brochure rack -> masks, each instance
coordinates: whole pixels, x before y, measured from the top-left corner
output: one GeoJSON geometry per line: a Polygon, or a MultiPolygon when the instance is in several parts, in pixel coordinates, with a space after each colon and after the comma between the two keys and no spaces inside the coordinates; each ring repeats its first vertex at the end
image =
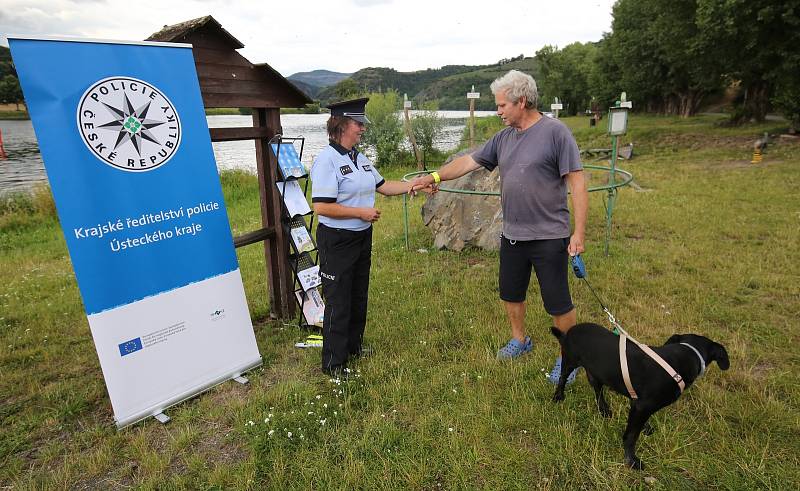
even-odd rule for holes
{"type": "Polygon", "coordinates": [[[306,197],[308,191],[309,179],[308,173],[301,162],[304,141],[303,137],[290,138],[277,135],[269,143],[278,163],[278,180],[275,184],[282,197],[282,224],[290,243],[288,261],[294,275],[294,291],[299,310],[298,326],[306,328],[321,328],[324,311],[324,303],[321,291],[321,280],[319,272],[317,248],[311,232],[314,222],[314,216],[306,197]],[[299,154],[295,145],[299,142],[300,148],[299,154]]]}

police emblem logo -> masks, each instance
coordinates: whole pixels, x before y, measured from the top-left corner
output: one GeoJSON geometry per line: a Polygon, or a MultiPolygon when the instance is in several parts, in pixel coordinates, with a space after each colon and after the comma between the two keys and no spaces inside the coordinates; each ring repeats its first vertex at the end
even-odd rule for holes
{"type": "Polygon", "coordinates": [[[366,164],[362,166],[362,167],[364,171],[371,171],[371,166],[367,164],[366,164]]]}
{"type": "Polygon", "coordinates": [[[340,171],[343,176],[347,175],[353,172],[352,168],[348,165],[345,165],[340,167],[340,171]]]}
{"type": "Polygon", "coordinates": [[[181,123],[174,106],[164,93],[150,83],[130,77],[115,76],[96,81],[81,97],[77,110],[78,129],[84,142],[92,153],[103,162],[118,169],[135,172],[150,171],[164,164],[174,156],[181,142],[181,123]]]}

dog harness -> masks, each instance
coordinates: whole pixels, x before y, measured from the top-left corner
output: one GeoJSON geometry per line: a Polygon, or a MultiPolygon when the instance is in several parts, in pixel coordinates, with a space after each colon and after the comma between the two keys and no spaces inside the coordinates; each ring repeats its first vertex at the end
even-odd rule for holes
{"type": "Polygon", "coordinates": [[[673,379],[678,385],[680,392],[682,393],[686,385],[681,375],[659,355],[648,346],[641,343],[620,330],[619,339],[620,337],[619,348],[620,364],[624,382],[627,390],[632,399],[637,400],[638,396],[632,385],[628,368],[626,352],[626,343],[628,339],[640,348],[646,354],[659,364],[673,379]]]}
{"type": "MultiPolygon", "coordinates": [[[[622,375],[627,390],[631,398],[635,400],[639,398],[632,384],[628,367],[626,349],[628,339],[637,346],[661,366],[677,384],[681,393],[685,390],[686,384],[681,375],[659,355],[648,346],[639,342],[628,334],[617,321],[613,315],[603,303],[586,278],[586,268],[579,254],[571,257],[572,268],[577,278],[582,279],[600,304],[603,311],[607,316],[611,325],[613,325],[619,336],[619,356],[622,375]]],[[[706,365],[704,359],[697,349],[687,343],[683,342],[680,345],[685,345],[692,349],[700,360],[701,366],[700,377],[705,371],[706,365]]]]}

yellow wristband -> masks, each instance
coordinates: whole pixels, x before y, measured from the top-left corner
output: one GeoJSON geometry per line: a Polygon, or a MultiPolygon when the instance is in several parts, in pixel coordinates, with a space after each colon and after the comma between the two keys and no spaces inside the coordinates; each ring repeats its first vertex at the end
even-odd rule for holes
{"type": "Polygon", "coordinates": [[[434,183],[437,184],[441,183],[441,179],[438,173],[438,172],[435,171],[430,174],[434,179],[434,183]]]}

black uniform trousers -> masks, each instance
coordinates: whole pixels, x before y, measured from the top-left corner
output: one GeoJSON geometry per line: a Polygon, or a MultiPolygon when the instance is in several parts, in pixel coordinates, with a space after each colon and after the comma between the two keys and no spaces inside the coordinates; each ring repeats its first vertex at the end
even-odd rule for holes
{"type": "Polygon", "coordinates": [[[322,369],[328,371],[344,368],[350,356],[360,354],[363,336],[366,323],[372,242],[372,227],[362,231],[353,231],[328,227],[319,223],[317,231],[317,242],[320,259],[320,272],[325,305],[323,328],[322,369]]]}

